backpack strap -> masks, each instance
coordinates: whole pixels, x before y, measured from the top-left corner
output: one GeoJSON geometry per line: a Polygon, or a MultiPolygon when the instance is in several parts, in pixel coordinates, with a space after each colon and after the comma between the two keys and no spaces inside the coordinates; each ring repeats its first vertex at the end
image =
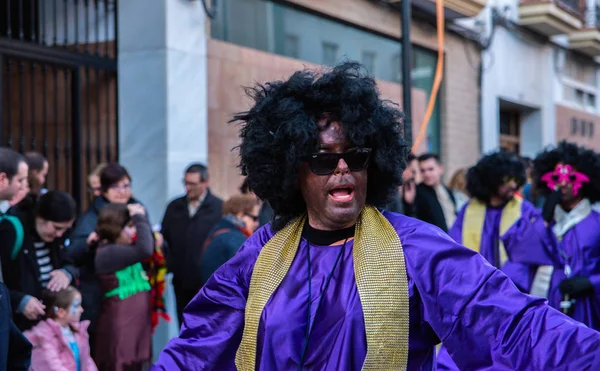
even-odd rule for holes
{"type": "Polygon", "coordinates": [[[203,254],[207,247],[214,238],[222,234],[233,231],[233,229],[231,228],[229,228],[225,227],[227,228],[222,228],[214,232],[205,242],[202,248],[202,252],[203,254]]]}
{"type": "Polygon", "coordinates": [[[11,260],[15,260],[17,256],[21,250],[23,244],[24,236],[24,231],[23,226],[19,218],[15,216],[7,215],[0,215],[0,221],[6,220],[12,224],[15,230],[15,240],[11,254],[11,260]]]}

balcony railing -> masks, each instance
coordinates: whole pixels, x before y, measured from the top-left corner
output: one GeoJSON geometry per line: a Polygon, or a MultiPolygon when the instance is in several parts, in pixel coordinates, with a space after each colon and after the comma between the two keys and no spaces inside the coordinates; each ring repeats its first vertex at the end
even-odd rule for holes
{"type": "Polygon", "coordinates": [[[519,18],[520,24],[547,36],[551,36],[561,34],[569,34],[582,28],[584,24],[585,6],[585,0],[521,0],[519,7],[519,18]]]}
{"type": "Polygon", "coordinates": [[[600,6],[596,5],[585,12],[585,26],[580,30],[575,31],[569,34],[569,47],[573,50],[575,50],[593,57],[600,56],[600,6]]]}

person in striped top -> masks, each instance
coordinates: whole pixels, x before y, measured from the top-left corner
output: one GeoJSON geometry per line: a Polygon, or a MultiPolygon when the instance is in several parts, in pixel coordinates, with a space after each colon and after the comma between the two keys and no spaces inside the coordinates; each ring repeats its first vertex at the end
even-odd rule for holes
{"type": "Polygon", "coordinates": [[[32,211],[17,214],[23,229],[21,244],[14,242],[19,239],[15,228],[11,225],[3,224],[0,228],[0,256],[5,283],[9,289],[12,309],[16,325],[23,331],[29,329],[38,322],[40,317],[44,315],[45,306],[39,299],[43,290],[58,291],[64,289],[78,277],[78,269],[69,261],[64,253],[64,241],[65,234],[71,227],[76,215],[76,204],[72,197],[67,193],[59,191],[50,191],[40,197],[39,201],[32,211]]]}

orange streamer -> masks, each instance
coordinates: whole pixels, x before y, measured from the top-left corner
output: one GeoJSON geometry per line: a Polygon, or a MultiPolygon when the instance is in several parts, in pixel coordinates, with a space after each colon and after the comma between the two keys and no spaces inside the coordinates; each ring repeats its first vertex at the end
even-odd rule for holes
{"type": "Polygon", "coordinates": [[[412,153],[416,152],[425,135],[436,101],[440,85],[443,77],[444,59],[444,0],[436,0],[436,17],[438,46],[438,57],[433,85],[429,99],[427,108],[419,133],[412,146],[412,153]]]}

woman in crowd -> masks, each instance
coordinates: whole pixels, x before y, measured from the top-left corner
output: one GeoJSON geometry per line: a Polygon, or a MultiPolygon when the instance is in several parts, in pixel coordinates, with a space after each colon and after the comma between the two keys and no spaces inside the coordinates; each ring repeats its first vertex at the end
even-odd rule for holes
{"type": "Polygon", "coordinates": [[[466,189],[466,169],[462,168],[456,171],[451,178],[448,187],[452,192],[456,201],[456,210],[460,211],[464,205],[468,202],[469,198],[468,193],[466,189]]]}
{"type": "Polygon", "coordinates": [[[125,168],[117,163],[107,164],[100,174],[101,194],[93,200],[92,204],[86,212],[78,220],[71,236],[71,242],[67,249],[69,256],[81,267],[80,288],[83,298],[83,305],[84,309],[83,318],[91,321],[88,331],[90,335],[93,356],[96,348],[94,344],[95,338],[94,334],[96,327],[96,322],[99,314],[102,297],[100,286],[95,273],[94,262],[95,249],[91,248],[98,240],[95,230],[100,210],[108,204],[140,204],[133,198],[131,190],[131,177],[125,168]]]}
{"type": "Polygon", "coordinates": [[[206,241],[204,247],[204,252],[202,255],[202,286],[218,268],[234,256],[245,241],[259,226],[259,213],[260,207],[255,196],[251,195],[237,195],[232,197],[223,204],[222,212],[224,216],[218,224],[214,227],[206,241]]]}
{"type": "Polygon", "coordinates": [[[57,191],[50,191],[39,198],[33,211],[17,213],[21,227],[19,232],[13,224],[4,223],[0,229],[0,258],[4,282],[9,289],[14,320],[16,325],[22,330],[28,329],[35,325],[44,314],[44,305],[40,302],[43,289],[54,291],[62,290],[78,278],[78,270],[66,255],[63,245],[64,235],[74,222],[76,215],[76,204],[72,197],[65,192],[57,191]]]}

